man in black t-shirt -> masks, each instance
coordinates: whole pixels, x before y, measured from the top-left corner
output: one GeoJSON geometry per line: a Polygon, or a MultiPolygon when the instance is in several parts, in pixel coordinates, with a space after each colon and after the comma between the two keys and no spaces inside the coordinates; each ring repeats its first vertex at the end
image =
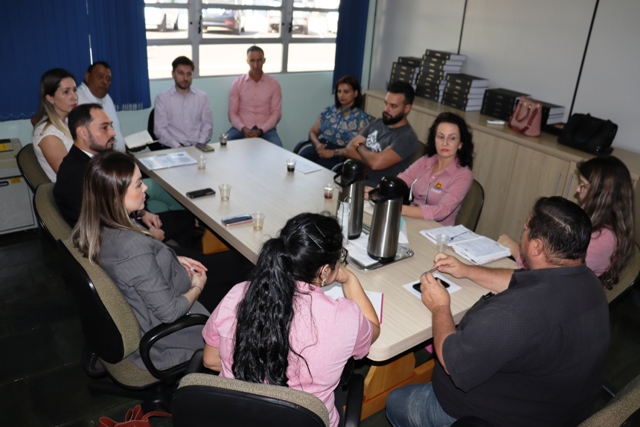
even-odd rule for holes
{"type": "Polygon", "coordinates": [[[456,328],[451,312],[449,293],[428,273],[421,277],[422,301],[432,314],[433,339],[437,360],[431,383],[402,387],[391,393],[387,401],[387,414],[394,427],[448,425],[460,417],[475,416],[486,420],[495,426],[561,426],[576,425],[589,416],[601,385],[601,376],[609,343],[608,305],[601,283],[584,262],[591,232],[591,223],[587,215],[575,204],[561,197],[540,198],[536,203],[521,238],[521,251],[530,270],[503,270],[463,264],[455,258],[441,254],[436,255],[434,267],[455,277],[465,277],[496,293],[486,295],[467,312],[456,328]]]}

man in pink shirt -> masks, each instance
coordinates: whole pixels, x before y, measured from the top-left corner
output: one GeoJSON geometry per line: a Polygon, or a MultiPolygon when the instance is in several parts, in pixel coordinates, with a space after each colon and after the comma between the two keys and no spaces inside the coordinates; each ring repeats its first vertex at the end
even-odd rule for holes
{"type": "Polygon", "coordinates": [[[249,73],[236,79],[232,85],[229,96],[229,119],[232,125],[228,132],[228,140],[258,137],[262,138],[272,143],[282,147],[282,143],[276,131],[276,126],[282,115],[282,100],[281,87],[277,81],[263,72],[262,68],[265,61],[263,50],[254,44],[247,51],[247,62],[250,67],[249,73]]]}

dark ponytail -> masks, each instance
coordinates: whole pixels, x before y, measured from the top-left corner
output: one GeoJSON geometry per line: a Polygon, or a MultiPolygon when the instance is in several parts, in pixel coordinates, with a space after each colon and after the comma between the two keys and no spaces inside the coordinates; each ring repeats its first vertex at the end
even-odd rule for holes
{"type": "Polygon", "coordinates": [[[289,220],[281,231],[279,237],[270,239],[263,245],[256,266],[251,273],[250,284],[244,297],[238,306],[236,331],[232,370],[235,378],[250,382],[286,386],[288,379],[286,374],[290,351],[300,357],[296,350],[290,348],[289,335],[294,313],[294,300],[298,293],[296,281],[311,283],[317,278],[322,267],[327,264],[335,268],[342,250],[342,235],[340,226],[335,218],[327,215],[304,213],[289,220]]]}

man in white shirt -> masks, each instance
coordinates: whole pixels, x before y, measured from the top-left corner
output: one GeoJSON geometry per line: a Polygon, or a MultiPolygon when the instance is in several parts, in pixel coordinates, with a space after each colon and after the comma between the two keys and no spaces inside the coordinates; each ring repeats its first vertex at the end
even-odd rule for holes
{"type": "Polygon", "coordinates": [[[90,65],[84,76],[84,81],[77,89],[78,101],[78,105],[84,104],[95,103],[101,105],[114,124],[112,124],[115,135],[115,143],[113,148],[124,153],[125,149],[124,137],[121,131],[118,118],[116,113],[116,109],[112,99],[108,94],[112,81],[112,77],[109,64],[104,61],[97,61],[90,65]]]}
{"type": "Polygon", "coordinates": [[[154,125],[154,132],[160,144],[166,147],[174,148],[208,142],[211,138],[213,131],[213,120],[212,113],[207,96],[204,92],[191,87],[195,65],[190,59],[184,56],[180,56],[173,61],[172,65],[173,69],[172,74],[175,85],[161,93],[155,98],[154,125]]]}

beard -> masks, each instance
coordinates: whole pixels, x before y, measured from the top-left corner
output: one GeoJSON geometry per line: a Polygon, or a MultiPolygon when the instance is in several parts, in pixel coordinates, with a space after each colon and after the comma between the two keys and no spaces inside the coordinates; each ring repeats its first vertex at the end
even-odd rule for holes
{"type": "Polygon", "coordinates": [[[97,143],[97,142],[91,133],[89,133],[89,146],[90,150],[100,153],[107,151],[112,150],[115,142],[115,138],[113,136],[104,146],[97,143]]]}
{"type": "Polygon", "coordinates": [[[398,123],[404,119],[405,115],[404,111],[402,111],[395,116],[385,115],[387,114],[383,112],[382,121],[386,126],[393,125],[398,123]]]}

